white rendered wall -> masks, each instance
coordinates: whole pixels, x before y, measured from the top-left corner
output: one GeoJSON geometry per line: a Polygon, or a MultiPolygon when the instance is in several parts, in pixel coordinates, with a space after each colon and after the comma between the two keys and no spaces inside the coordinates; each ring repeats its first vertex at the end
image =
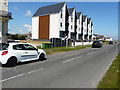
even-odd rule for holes
{"type": "Polygon", "coordinates": [[[78,37],[80,33],[80,22],[79,24],[80,19],[78,17],[77,22],[77,39],[76,37],[77,41],[79,38],[78,37]]]}
{"type": "MultiPolygon", "coordinates": [[[[7,43],[7,37],[6,35],[8,31],[8,20],[5,20],[3,17],[0,17],[0,43],[7,43]],[[3,27],[2,27],[2,24],[3,24],[3,27]],[[3,22],[3,23],[2,23],[3,22]]],[[[0,11],[5,11],[8,12],[8,0],[0,0],[0,11]]],[[[0,14],[2,14],[2,12],[0,12],[0,14]]]]}
{"type": "Polygon", "coordinates": [[[73,18],[73,22],[71,22],[71,16],[69,16],[69,38],[71,38],[71,32],[75,32],[75,9],[74,9],[72,14],[73,18]],[[71,26],[72,24],[72,28],[71,30],[71,26]]]}
{"type": "Polygon", "coordinates": [[[93,26],[91,26],[92,30],[92,41],[93,39],[93,26]]]}
{"type": "Polygon", "coordinates": [[[4,11],[8,11],[8,0],[0,0],[0,11],[3,10],[4,11]]]}
{"type": "Polygon", "coordinates": [[[62,9],[62,10],[63,15],[61,19],[60,13],[61,15],[61,10],[59,13],[59,18],[58,16],[59,22],[59,26],[58,26],[60,31],[65,31],[65,23],[66,17],[65,19],[66,15],[65,17],[66,9],[66,4],[65,4],[62,9]],[[60,23],[62,23],[62,27],[60,27],[60,23]]]}
{"type": "Polygon", "coordinates": [[[54,14],[50,15],[50,25],[49,29],[50,27],[49,32],[49,39],[52,38],[59,38],[60,34],[59,36],[60,32],[59,30],[60,28],[60,24],[59,17],[60,19],[60,14],[58,13],[59,14],[54,14]]]}
{"type": "Polygon", "coordinates": [[[89,36],[92,35],[91,31],[92,29],[91,24],[91,20],[90,23],[88,25],[88,39],[89,41],[89,36]]]}
{"type": "Polygon", "coordinates": [[[83,40],[85,40],[85,34],[87,34],[87,19],[86,17],[85,22],[83,22],[83,40]]]}
{"type": "Polygon", "coordinates": [[[38,34],[39,36],[39,16],[37,17],[32,17],[32,39],[39,39],[38,34]]]}
{"type": "Polygon", "coordinates": [[[79,18],[77,20],[77,40],[79,40],[78,35],[81,34],[82,28],[82,13],[79,18]],[[79,22],[80,20],[80,24],[79,22]]]}

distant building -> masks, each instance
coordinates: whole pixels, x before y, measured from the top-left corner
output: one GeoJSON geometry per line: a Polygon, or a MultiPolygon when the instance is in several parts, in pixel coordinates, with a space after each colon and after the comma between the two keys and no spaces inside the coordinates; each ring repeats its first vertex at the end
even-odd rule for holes
{"type": "Polygon", "coordinates": [[[24,36],[26,36],[26,40],[32,40],[32,33],[30,31],[29,33],[24,36]]]}
{"type": "Polygon", "coordinates": [[[11,20],[12,18],[12,13],[8,12],[8,0],[0,0],[0,43],[7,43],[8,39],[7,34],[8,36],[8,20],[11,20]]]}
{"type": "Polygon", "coordinates": [[[106,37],[105,40],[108,41],[113,41],[113,38],[109,37],[106,37]]]}
{"type": "Polygon", "coordinates": [[[105,40],[105,39],[104,35],[100,35],[96,34],[98,37],[99,35],[99,40],[105,40]]]}
{"type": "Polygon", "coordinates": [[[95,40],[99,40],[100,38],[97,34],[93,34],[93,38],[94,42],[95,40]]]}

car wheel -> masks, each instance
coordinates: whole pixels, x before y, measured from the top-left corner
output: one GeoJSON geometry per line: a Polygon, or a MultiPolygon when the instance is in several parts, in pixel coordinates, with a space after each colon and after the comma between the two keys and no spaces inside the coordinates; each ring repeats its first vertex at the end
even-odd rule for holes
{"type": "Polygon", "coordinates": [[[10,58],[9,58],[6,64],[6,66],[11,67],[13,67],[17,65],[17,58],[13,57],[12,57],[10,58]]]}
{"type": "Polygon", "coordinates": [[[43,53],[41,53],[39,57],[39,60],[42,61],[43,61],[45,57],[43,53]]]}

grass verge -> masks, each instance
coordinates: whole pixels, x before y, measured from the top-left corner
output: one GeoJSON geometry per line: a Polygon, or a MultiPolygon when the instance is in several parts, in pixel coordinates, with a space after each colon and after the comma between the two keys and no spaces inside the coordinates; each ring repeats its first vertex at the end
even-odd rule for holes
{"type": "Polygon", "coordinates": [[[47,54],[51,54],[60,53],[68,51],[77,50],[87,48],[92,46],[90,45],[86,46],[81,46],[71,47],[65,48],[67,47],[57,48],[52,49],[54,50],[46,51],[47,54]]]}
{"type": "Polygon", "coordinates": [[[120,74],[120,69],[119,71],[120,67],[120,60],[119,56],[120,58],[120,53],[119,53],[115,60],[114,60],[112,64],[108,70],[103,78],[98,85],[98,88],[119,88],[119,90],[120,90],[120,84],[119,86],[120,82],[120,77],[118,77],[120,74]]]}

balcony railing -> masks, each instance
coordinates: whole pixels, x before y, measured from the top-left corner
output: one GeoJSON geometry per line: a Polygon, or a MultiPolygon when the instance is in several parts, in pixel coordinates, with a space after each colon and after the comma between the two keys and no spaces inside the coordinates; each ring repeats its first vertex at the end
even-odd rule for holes
{"type": "Polygon", "coordinates": [[[0,16],[6,18],[12,19],[12,13],[5,11],[0,11],[0,16]]]}

